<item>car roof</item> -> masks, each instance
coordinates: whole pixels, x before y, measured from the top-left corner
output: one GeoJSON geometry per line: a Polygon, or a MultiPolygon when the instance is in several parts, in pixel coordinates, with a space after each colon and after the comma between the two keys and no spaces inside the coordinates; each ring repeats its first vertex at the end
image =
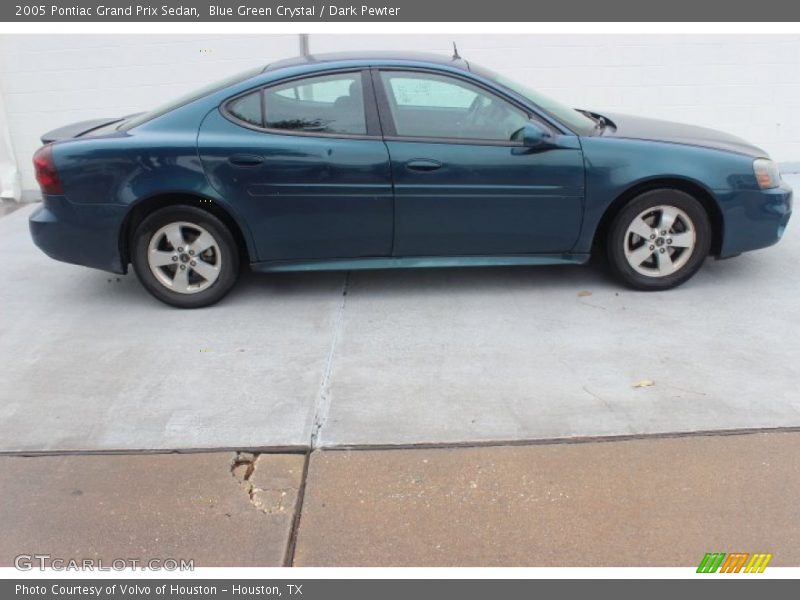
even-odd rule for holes
{"type": "Polygon", "coordinates": [[[393,63],[397,62],[422,63],[451,66],[468,71],[469,67],[468,62],[459,57],[448,56],[432,53],[396,52],[342,52],[314,54],[283,59],[269,64],[265,67],[264,72],[269,72],[284,68],[296,66],[351,61],[361,61],[379,63],[393,63]]]}

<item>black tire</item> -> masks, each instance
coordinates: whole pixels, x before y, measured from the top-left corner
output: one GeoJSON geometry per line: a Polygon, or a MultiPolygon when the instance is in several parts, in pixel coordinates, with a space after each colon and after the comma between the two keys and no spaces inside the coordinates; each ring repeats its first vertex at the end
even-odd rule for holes
{"type": "Polygon", "coordinates": [[[151,213],[136,227],[132,240],[132,263],[137,276],[144,287],[156,298],[170,305],[182,308],[198,308],[212,305],[224,297],[236,283],[240,268],[240,258],[236,243],[230,231],[218,218],[199,208],[178,205],[163,208],[151,213]],[[208,258],[203,266],[212,266],[214,274],[206,278],[201,276],[197,264],[201,260],[199,256],[189,256],[192,239],[198,241],[200,236],[192,237],[203,230],[211,235],[215,244],[200,255],[208,258]],[[179,229],[187,245],[184,252],[179,252],[169,243],[167,234],[159,233],[164,227],[181,222],[179,229]],[[148,260],[151,242],[160,244],[151,251],[161,254],[174,253],[174,268],[171,264],[152,268],[148,260]],[[184,269],[187,285],[174,283],[176,289],[182,288],[187,290],[183,293],[173,290],[168,283],[170,276],[175,277],[179,267],[184,269]],[[159,241],[153,239],[158,232],[159,241]],[[189,265],[197,265],[197,271],[189,265]]]}
{"type": "Polygon", "coordinates": [[[630,287],[641,290],[654,291],[670,289],[680,285],[692,277],[700,268],[709,252],[712,236],[712,231],[708,215],[702,204],[692,195],[678,189],[662,188],[643,192],[626,204],[614,218],[609,228],[606,239],[606,252],[611,270],[616,277],[630,287]],[[657,208],[663,206],[677,208],[685,215],[676,220],[675,229],[664,234],[656,227],[652,234],[658,237],[651,239],[630,234],[628,229],[638,217],[650,209],[655,209],[644,223],[657,226],[661,217],[657,208]],[[681,232],[677,229],[684,225],[685,216],[690,220],[690,228],[694,233],[694,245],[690,248],[669,247],[673,242],[672,237],[677,237],[681,232]],[[626,249],[632,254],[637,247],[642,247],[642,241],[646,241],[647,249],[641,248],[645,255],[651,247],[656,250],[636,268],[630,263],[639,261],[633,258],[629,261],[626,255],[626,249]],[[659,257],[657,252],[667,256],[676,270],[668,274],[659,274],[654,271],[658,269],[659,257]],[[638,270],[645,270],[650,273],[643,273],[638,270]],[[672,256],[676,257],[673,264],[672,256]]]}

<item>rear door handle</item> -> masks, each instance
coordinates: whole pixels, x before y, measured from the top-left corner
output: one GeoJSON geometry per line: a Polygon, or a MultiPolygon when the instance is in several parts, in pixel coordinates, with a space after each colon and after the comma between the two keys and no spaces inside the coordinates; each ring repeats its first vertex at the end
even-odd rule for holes
{"type": "Polygon", "coordinates": [[[420,171],[432,171],[440,168],[443,166],[441,162],[431,159],[414,159],[406,162],[406,167],[411,170],[420,171]]]}
{"type": "Polygon", "coordinates": [[[231,164],[240,167],[250,167],[257,166],[263,163],[264,159],[262,156],[246,154],[237,154],[232,156],[228,159],[231,164]]]}

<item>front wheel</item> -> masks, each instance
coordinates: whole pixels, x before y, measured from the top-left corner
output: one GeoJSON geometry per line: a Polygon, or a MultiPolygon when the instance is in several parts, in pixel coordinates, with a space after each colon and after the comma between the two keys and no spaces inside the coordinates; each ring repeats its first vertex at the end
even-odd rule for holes
{"type": "Polygon", "coordinates": [[[227,227],[217,218],[203,210],[188,206],[174,206],[161,209],[147,216],[135,230],[133,241],[133,265],[138,278],[146,289],[154,296],[165,303],[182,308],[197,308],[210,305],[218,301],[227,294],[236,282],[239,271],[239,256],[234,239],[227,227]]]}
{"type": "Polygon", "coordinates": [[[616,276],[631,287],[643,290],[662,290],[676,287],[691,278],[701,266],[710,249],[711,241],[711,228],[707,213],[699,201],[687,193],[674,189],[659,189],[646,192],[636,197],[625,206],[612,222],[606,242],[610,265],[616,276]]]}

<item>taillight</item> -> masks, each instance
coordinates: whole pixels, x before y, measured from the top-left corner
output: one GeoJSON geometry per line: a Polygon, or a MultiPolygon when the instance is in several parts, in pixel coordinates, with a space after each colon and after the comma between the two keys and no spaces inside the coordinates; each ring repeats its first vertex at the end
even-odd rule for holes
{"type": "Polygon", "coordinates": [[[49,144],[38,149],[34,155],[33,160],[36,179],[39,184],[43,194],[58,195],[63,194],[63,189],[52,155],[52,146],[49,144]]]}

